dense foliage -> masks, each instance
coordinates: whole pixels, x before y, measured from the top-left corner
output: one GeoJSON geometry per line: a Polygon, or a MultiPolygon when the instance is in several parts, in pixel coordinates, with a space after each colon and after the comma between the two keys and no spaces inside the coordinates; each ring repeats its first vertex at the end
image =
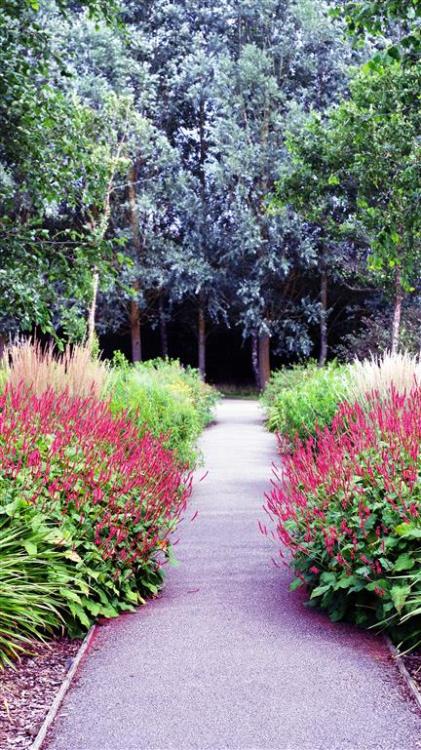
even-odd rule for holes
{"type": "Polygon", "coordinates": [[[142,603],[146,596],[156,595],[163,582],[163,565],[173,560],[171,536],[183,516],[191,490],[190,467],[199,459],[195,446],[198,435],[211,418],[216,393],[201,380],[197,372],[166,360],[133,367],[117,356],[112,367],[93,358],[87,348],[75,346],[61,354],[27,341],[8,348],[3,361],[0,411],[0,664],[8,664],[29,648],[30,640],[49,637],[63,630],[73,636],[82,633],[99,617],[113,617],[142,603]]]}
{"type": "MultiPolygon", "coordinates": [[[[410,3],[335,3],[324,0],[204,3],[153,3],[51,2],[31,3],[18,0],[4,3],[0,29],[1,44],[0,243],[0,335],[37,328],[64,340],[94,339],[94,333],[130,336],[133,360],[141,360],[143,329],[159,329],[163,357],[175,352],[170,335],[185,319],[198,344],[197,362],[203,375],[206,370],[206,339],[211,325],[238,329],[248,345],[256,381],[262,386],[269,376],[271,352],[290,361],[312,354],[324,364],[346,318],[351,340],[362,318],[404,304],[407,296],[417,308],[419,257],[415,251],[418,230],[414,209],[418,184],[414,143],[420,126],[413,103],[417,86],[416,67],[411,63],[417,27],[417,8],[410,3]],[[387,48],[390,62],[372,61],[353,78],[352,68],[387,48]],[[284,209],[267,210],[274,191],[284,209]],[[346,28],[360,36],[355,48],[346,28]],[[297,170],[304,170],[301,181],[292,180],[297,170]],[[398,48],[407,50],[406,56],[391,54],[398,48]]],[[[399,313],[390,321],[395,349],[399,342],[399,313]]],[[[372,346],[385,347],[381,334],[372,346]]]]}
{"type": "Polygon", "coordinates": [[[347,368],[339,366],[334,362],[324,368],[319,368],[316,364],[305,366],[297,366],[291,369],[283,369],[274,373],[263,395],[263,401],[267,410],[267,421],[269,429],[280,434],[282,443],[287,445],[297,437],[304,438],[315,434],[320,429],[330,424],[336,412],[338,405],[346,396],[349,376],[347,368]]]}
{"type": "Polygon", "coordinates": [[[178,361],[162,360],[154,360],[133,367],[121,362],[111,374],[107,391],[111,398],[111,408],[116,414],[124,410],[138,427],[141,435],[146,431],[163,439],[163,443],[174,452],[181,464],[193,465],[198,459],[196,441],[203,429],[212,420],[212,409],[217,398],[217,392],[202,381],[197,371],[191,368],[182,368],[178,361]]]}
{"type": "Polygon", "coordinates": [[[416,387],[400,395],[392,386],[387,401],[380,401],[374,392],[365,408],[357,404],[343,403],[329,428],[317,432],[317,444],[312,438],[297,445],[293,453],[284,460],[282,477],[277,482],[267,503],[267,509],[279,539],[292,555],[292,565],[298,575],[291,588],[305,585],[311,594],[311,603],[327,610],[333,620],[347,618],[364,625],[387,621],[398,637],[409,638],[410,646],[419,641],[421,633],[419,613],[421,590],[417,571],[421,531],[419,515],[420,503],[421,387],[416,387]]]}
{"type": "MultiPolygon", "coordinates": [[[[183,511],[189,494],[189,483],[182,468],[177,466],[171,453],[147,432],[140,438],[136,427],[126,416],[112,417],[108,405],[92,397],[79,398],[47,391],[38,397],[22,385],[18,389],[7,387],[0,399],[0,440],[1,502],[4,513],[25,520],[27,509],[33,506],[72,543],[71,559],[80,566],[87,587],[84,597],[70,590],[68,606],[73,616],[86,627],[97,614],[113,616],[121,609],[139,602],[140,596],[148,591],[156,592],[161,579],[157,557],[167,551],[169,535],[183,511]]],[[[27,522],[32,525],[32,509],[27,522]]]]}

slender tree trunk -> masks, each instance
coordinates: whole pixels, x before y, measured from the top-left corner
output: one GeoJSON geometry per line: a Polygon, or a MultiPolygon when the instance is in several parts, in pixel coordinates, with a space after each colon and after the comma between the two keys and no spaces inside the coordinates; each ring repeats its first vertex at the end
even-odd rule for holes
{"type": "MultiPolygon", "coordinates": [[[[136,184],[137,174],[136,165],[132,165],[129,170],[128,179],[128,196],[129,218],[132,236],[133,247],[135,252],[135,264],[140,260],[142,245],[142,241],[139,224],[139,216],[137,204],[136,184]]],[[[130,326],[131,340],[132,362],[140,362],[142,358],[141,327],[141,314],[138,301],[136,297],[130,301],[130,326]]],[[[138,278],[133,284],[133,294],[138,293],[140,288],[138,278]]]]}
{"type": "MultiPolygon", "coordinates": [[[[131,343],[132,363],[142,362],[142,349],[141,332],[140,309],[137,300],[134,299],[130,301],[130,323],[131,343]]],[[[133,286],[133,291],[139,291],[139,286],[137,282],[133,286]]]]}
{"type": "Polygon", "coordinates": [[[91,303],[89,311],[88,322],[88,330],[87,345],[90,351],[92,351],[94,346],[95,336],[95,326],[96,312],[97,302],[99,283],[99,274],[96,268],[95,270],[94,268],[92,278],[92,294],[91,303]]]}
{"type": "Polygon", "coordinates": [[[404,297],[404,292],[402,287],[401,272],[399,266],[396,268],[395,281],[395,292],[394,309],[392,331],[392,353],[397,353],[399,346],[402,311],[402,305],[404,297]]]}
{"type": "Polygon", "coordinates": [[[201,376],[203,380],[205,380],[206,374],[206,327],[205,316],[203,307],[199,307],[198,316],[198,368],[201,376]]]}
{"type": "MultiPolygon", "coordinates": [[[[95,205],[90,212],[88,210],[89,222],[93,240],[97,243],[99,251],[108,229],[111,213],[111,199],[114,183],[116,173],[125,142],[125,136],[123,136],[119,142],[111,161],[111,167],[103,201],[102,214],[95,205]]],[[[98,291],[99,287],[99,271],[95,267],[93,271],[92,288],[92,298],[88,316],[88,333],[87,344],[92,352],[95,337],[95,323],[98,291]]]]}
{"type": "Polygon", "coordinates": [[[168,339],[167,324],[165,312],[163,295],[161,294],[159,298],[159,321],[160,329],[161,349],[161,353],[164,358],[168,357],[168,339]]]}
{"type": "Polygon", "coordinates": [[[321,301],[320,330],[320,344],[319,367],[323,367],[326,363],[328,351],[328,309],[327,305],[328,301],[328,278],[327,273],[324,269],[321,274],[320,303],[321,301]]]}
{"type": "Polygon", "coordinates": [[[259,357],[259,345],[258,336],[255,332],[252,337],[252,349],[251,353],[252,361],[252,365],[256,387],[259,389],[260,387],[259,357]]]}
{"type": "Polygon", "coordinates": [[[260,387],[262,391],[267,384],[269,380],[271,372],[270,363],[270,337],[266,334],[261,334],[259,337],[259,377],[260,387]]]}

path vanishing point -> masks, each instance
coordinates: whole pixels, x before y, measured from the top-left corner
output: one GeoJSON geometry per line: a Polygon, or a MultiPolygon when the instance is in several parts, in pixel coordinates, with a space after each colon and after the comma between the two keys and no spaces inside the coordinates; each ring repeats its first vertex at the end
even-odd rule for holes
{"type": "Polygon", "coordinates": [[[98,628],[90,653],[82,664],[78,677],[66,698],[47,744],[48,750],[415,750],[421,747],[421,725],[414,705],[406,695],[398,672],[382,639],[347,625],[330,623],[326,615],[306,608],[302,594],[287,591],[291,573],[271,565],[272,545],[258,531],[257,520],[263,519],[262,502],[270,480],[271,462],[276,459],[274,437],[265,431],[257,402],[226,400],[219,406],[216,424],[207,429],[201,441],[208,477],[195,486],[191,515],[199,508],[198,519],[180,527],[181,542],[176,549],[181,565],[168,571],[167,584],[160,597],[137,611],[98,628]]]}

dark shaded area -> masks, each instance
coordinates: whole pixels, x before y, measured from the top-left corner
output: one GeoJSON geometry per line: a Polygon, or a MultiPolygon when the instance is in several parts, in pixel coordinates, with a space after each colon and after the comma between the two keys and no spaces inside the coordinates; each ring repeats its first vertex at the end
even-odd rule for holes
{"type": "MultiPolygon", "coordinates": [[[[251,340],[244,341],[239,328],[232,322],[229,328],[224,321],[218,324],[207,322],[207,380],[211,383],[244,386],[254,385],[254,381],[251,357],[251,340]]],[[[367,295],[365,290],[357,291],[338,286],[329,289],[329,359],[333,358],[339,345],[343,343],[344,336],[358,329],[362,315],[372,313],[373,302],[367,307],[367,295]]],[[[183,364],[198,367],[197,313],[192,304],[186,303],[171,311],[167,325],[167,333],[169,353],[170,358],[179,358],[183,364]]],[[[157,311],[149,308],[147,317],[142,326],[142,353],[145,360],[162,356],[162,348],[157,311]]],[[[114,351],[119,350],[130,360],[131,350],[129,331],[126,329],[121,332],[100,336],[100,344],[104,357],[111,358],[114,351]]],[[[279,356],[271,353],[271,364],[273,369],[297,362],[299,358],[295,354],[279,356]]],[[[319,328],[317,323],[308,328],[313,345],[310,357],[318,358],[320,342],[319,328]]],[[[377,298],[377,306],[383,302],[377,298]]],[[[315,287],[314,295],[317,299],[317,291],[315,287]]]]}

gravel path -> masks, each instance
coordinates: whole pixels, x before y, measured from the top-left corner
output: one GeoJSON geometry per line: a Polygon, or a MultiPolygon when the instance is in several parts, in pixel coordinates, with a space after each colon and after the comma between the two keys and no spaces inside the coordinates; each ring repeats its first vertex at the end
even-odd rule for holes
{"type": "Polygon", "coordinates": [[[192,506],[200,508],[198,520],[182,529],[178,555],[183,565],[169,573],[166,589],[160,599],[99,629],[92,651],[82,668],[79,680],[67,698],[49,745],[49,750],[415,750],[421,747],[421,726],[412,703],[407,701],[397,672],[381,639],[344,625],[332,625],[324,615],[305,608],[301,594],[288,592],[289,572],[270,566],[271,549],[256,528],[275,450],[274,439],[264,431],[256,402],[226,401],[219,408],[217,424],[206,431],[202,441],[209,476],[196,487],[192,506]]]}

